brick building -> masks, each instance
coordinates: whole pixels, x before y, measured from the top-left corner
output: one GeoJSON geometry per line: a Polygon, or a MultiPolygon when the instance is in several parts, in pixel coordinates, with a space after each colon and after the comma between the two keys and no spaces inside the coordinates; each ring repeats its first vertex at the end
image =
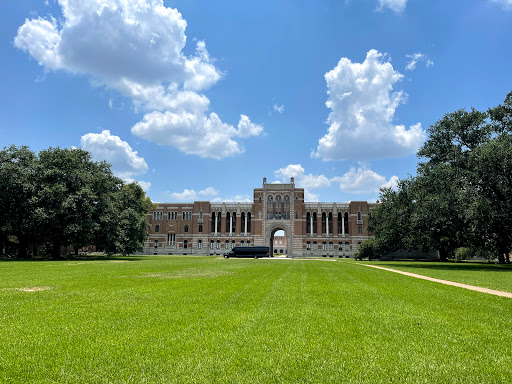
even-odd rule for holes
{"type": "Polygon", "coordinates": [[[274,254],[274,233],[283,229],[286,247],[277,246],[290,257],[313,256],[336,257],[348,257],[353,256],[361,242],[371,237],[366,228],[368,211],[374,204],[363,201],[355,201],[339,203],[304,202],[304,189],[295,187],[293,177],[288,184],[268,184],[264,177],[262,188],[254,188],[253,203],[242,203],[198,201],[187,203],[159,203],[154,211],[147,216],[151,226],[148,239],[144,247],[144,254],[221,255],[235,246],[267,245],[274,254]]]}

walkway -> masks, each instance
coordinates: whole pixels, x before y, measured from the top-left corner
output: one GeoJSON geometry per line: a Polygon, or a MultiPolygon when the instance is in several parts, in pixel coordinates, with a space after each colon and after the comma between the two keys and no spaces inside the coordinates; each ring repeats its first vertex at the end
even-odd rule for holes
{"type": "Polygon", "coordinates": [[[476,291],[503,297],[512,298],[512,293],[510,292],[500,291],[476,286],[459,283],[446,280],[439,279],[426,276],[398,270],[367,264],[361,264],[359,263],[357,264],[387,271],[393,272],[404,275],[421,279],[439,283],[452,286],[464,288],[470,290],[476,291]]]}

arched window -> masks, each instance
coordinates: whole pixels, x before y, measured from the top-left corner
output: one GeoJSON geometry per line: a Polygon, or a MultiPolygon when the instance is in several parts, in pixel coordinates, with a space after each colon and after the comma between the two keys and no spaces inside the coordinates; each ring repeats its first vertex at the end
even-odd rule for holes
{"type": "Polygon", "coordinates": [[[211,233],[214,233],[215,231],[215,223],[216,213],[214,212],[212,212],[211,219],[211,233]]]}
{"type": "Polygon", "coordinates": [[[328,223],[329,233],[334,233],[333,222],[333,217],[332,212],[329,212],[328,215],[328,223]]]}
{"type": "Polygon", "coordinates": [[[358,224],[362,224],[362,214],[359,210],[357,213],[357,218],[358,224]]]}
{"type": "Polygon", "coordinates": [[[158,240],[155,240],[154,243],[154,248],[158,248],[158,240]]]}
{"type": "Polygon", "coordinates": [[[199,220],[203,220],[203,211],[201,210],[199,214],[199,220]]]}
{"type": "Polygon", "coordinates": [[[218,249],[222,248],[220,246],[220,240],[217,240],[216,246],[217,244],[217,249],[218,249]]]}
{"type": "Polygon", "coordinates": [[[298,202],[298,197],[295,197],[295,203],[297,206],[298,202]]]}
{"type": "Polygon", "coordinates": [[[279,194],[276,198],[276,203],[278,206],[281,205],[281,197],[279,194]]]}
{"type": "Polygon", "coordinates": [[[342,251],[343,249],[343,244],[344,243],[340,242],[338,244],[338,251],[342,251]]]}
{"type": "Polygon", "coordinates": [[[243,248],[244,244],[244,242],[243,239],[240,243],[240,247],[241,245],[243,248]]]}
{"type": "Polygon", "coordinates": [[[323,241],[322,246],[322,250],[327,250],[327,246],[325,241],[323,241]]]}
{"type": "Polygon", "coordinates": [[[267,206],[271,206],[273,203],[273,196],[271,195],[270,194],[267,198],[267,206]]]}
{"type": "Polygon", "coordinates": [[[311,217],[310,212],[307,212],[306,217],[306,234],[310,234],[311,232],[311,217]]]}
{"type": "Polygon", "coordinates": [[[159,232],[160,227],[161,226],[157,224],[156,226],[155,224],[155,232],[159,232]]]}
{"type": "Polygon", "coordinates": [[[298,213],[296,210],[295,215],[295,219],[298,219],[298,213]]]}
{"type": "Polygon", "coordinates": [[[313,244],[313,249],[314,251],[318,250],[318,246],[316,241],[314,241],[313,244]]]}
{"type": "Polygon", "coordinates": [[[188,241],[186,240],[184,240],[183,247],[184,249],[188,248],[188,241]]]}
{"type": "Polygon", "coordinates": [[[226,233],[230,233],[230,214],[231,216],[230,212],[227,212],[226,215],[226,233]]]}
{"type": "Polygon", "coordinates": [[[309,250],[311,249],[311,245],[310,241],[307,241],[306,245],[306,249],[309,250]]]}
{"type": "Polygon", "coordinates": [[[313,233],[318,234],[317,227],[317,213],[315,212],[313,212],[313,233]]]}
{"type": "Polygon", "coordinates": [[[230,244],[228,240],[226,240],[225,245],[225,249],[229,249],[229,244],[230,244]]]}
{"type": "Polygon", "coordinates": [[[202,249],[202,240],[199,240],[198,243],[198,249],[202,249]]]}
{"type": "Polygon", "coordinates": [[[345,249],[346,251],[350,251],[350,246],[349,242],[345,242],[345,249]]]}
{"type": "Polygon", "coordinates": [[[333,242],[329,242],[329,251],[333,251],[333,242]]]}
{"type": "Polygon", "coordinates": [[[249,239],[247,242],[247,246],[251,246],[251,243],[249,239]]]}
{"type": "Polygon", "coordinates": [[[234,239],[232,242],[232,248],[235,248],[236,244],[234,239]]]}
{"type": "Polygon", "coordinates": [[[289,205],[290,203],[289,197],[287,194],[284,198],[284,203],[285,205],[289,205]]]}
{"type": "Polygon", "coordinates": [[[210,242],[210,248],[213,249],[214,249],[214,242],[212,239],[210,242]]]}
{"type": "Polygon", "coordinates": [[[171,214],[170,210],[167,214],[167,219],[170,220],[171,220],[171,214]]]}
{"type": "Polygon", "coordinates": [[[345,212],[344,217],[345,233],[347,236],[349,233],[349,216],[348,212],[345,212]]]}
{"type": "Polygon", "coordinates": [[[247,232],[250,233],[251,233],[251,216],[252,216],[250,212],[248,212],[247,215],[247,232]]]}
{"type": "Polygon", "coordinates": [[[337,227],[338,228],[337,231],[338,234],[342,234],[343,230],[342,231],[343,219],[341,212],[338,212],[337,227]]]}
{"type": "Polygon", "coordinates": [[[232,215],[232,227],[231,231],[232,233],[236,233],[236,214],[235,211],[232,215]]]}
{"type": "Polygon", "coordinates": [[[241,232],[245,232],[245,227],[246,217],[245,212],[242,212],[241,215],[241,232]]]}
{"type": "Polygon", "coordinates": [[[259,204],[263,203],[262,202],[262,199],[260,195],[259,200],[259,204]]]}

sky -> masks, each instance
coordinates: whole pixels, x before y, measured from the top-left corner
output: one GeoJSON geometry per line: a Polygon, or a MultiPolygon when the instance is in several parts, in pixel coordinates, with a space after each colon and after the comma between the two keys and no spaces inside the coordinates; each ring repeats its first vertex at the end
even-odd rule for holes
{"type": "Polygon", "coordinates": [[[379,188],[396,186],[397,181],[415,173],[418,160],[416,153],[428,136],[428,128],[443,116],[460,108],[485,110],[501,103],[512,88],[512,0],[318,0],[314,1],[280,0],[242,1],[172,0],[29,0],[3,2],[0,22],[0,147],[28,145],[35,152],[51,147],[82,148],[91,152],[93,159],[109,161],[115,174],[127,182],[137,181],[154,202],[211,201],[252,201],[252,189],[262,186],[262,181],[287,183],[293,175],[297,187],[305,188],[306,201],[338,202],[379,199],[379,188]]]}

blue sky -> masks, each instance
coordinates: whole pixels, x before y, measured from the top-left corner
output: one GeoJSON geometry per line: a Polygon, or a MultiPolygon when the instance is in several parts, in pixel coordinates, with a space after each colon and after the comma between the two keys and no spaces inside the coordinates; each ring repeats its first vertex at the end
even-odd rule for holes
{"type": "Polygon", "coordinates": [[[251,201],[253,188],[261,185],[263,176],[270,182],[286,182],[294,175],[297,186],[305,188],[308,201],[377,200],[380,186],[393,186],[397,180],[415,172],[417,161],[415,153],[426,137],[426,130],[446,113],[462,108],[484,109],[501,103],[512,87],[512,0],[455,0],[451,1],[377,0],[260,1],[62,0],[5,1],[0,16],[0,146],[27,145],[36,151],[50,147],[78,147],[90,150],[96,160],[109,160],[116,174],[127,181],[137,180],[155,202],[204,200],[221,201],[251,201]]]}

